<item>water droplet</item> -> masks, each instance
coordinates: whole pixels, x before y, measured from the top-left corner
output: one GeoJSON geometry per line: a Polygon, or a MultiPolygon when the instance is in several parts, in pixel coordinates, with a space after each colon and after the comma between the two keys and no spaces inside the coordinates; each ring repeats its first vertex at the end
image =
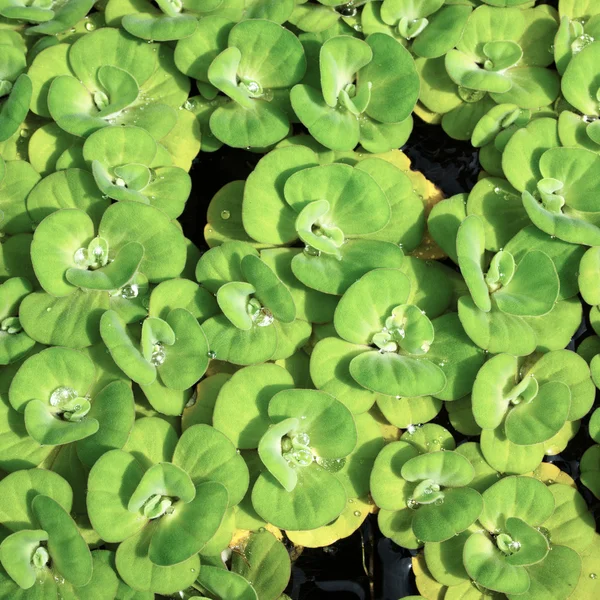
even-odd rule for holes
{"type": "Polygon", "coordinates": [[[217,355],[218,354],[214,351],[210,350],[211,351],[208,351],[207,355],[209,359],[216,359],[217,355]]]}
{"type": "Polygon", "coordinates": [[[247,88],[250,93],[253,94],[259,93],[260,89],[261,89],[259,84],[255,81],[251,81],[247,84],[247,88]]]}
{"type": "Polygon", "coordinates": [[[301,448],[300,450],[296,450],[292,455],[293,460],[295,461],[298,466],[303,467],[308,467],[315,459],[312,452],[307,448],[301,448]]]}
{"type": "Polygon", "coordinates": [[[316,462],[325,470],[329,472],[334,473],[338,472],[345,466],[346,460],[345,458],[331,459],[326,459],[321,457],[317,457],[316,462]]]}
{"type": "Polygon", "coordinates": [[[415,501],[412,497],[407,500],[407,507],[413,510],[415,510],[419,508],[419,503],[416,501],[415,501]]]}
{"type": "Polygon", "coordinates": [[[597,579],[597,574],[595,573],[590,573],[589,576],[589,578],[594,580],[597,579]]]}
{"type": "Polygon", "coordinates": [[[89,31],[93,31],[96,27],[94,23],[90,22],[86,22],[85,27],[86,30],[89,31]]]}
{"type": "Polygon", "coordinates": [[[354,503],[354,500],[352,499],[348,499],[348,503],[354,503]]]}
{"type": "Polygon", "coordinates": [[[23,138],[27,138],[29,135],[29,131],[26,129],[21,129],[20,134],[21,137],[23,138]]]}
{"type": "Polygon", "coordinates": [[[343,17],[350,18],[356,16],[358,12],[352,1],[346,4],[336,7],[335,10],[343,17]]]}
{"type": "Polygon", "coordinates": [[[46,308],[46,312],[50,312],[51,311],[51,307],[47,307],[49,308],[46,308]]]}
{"type": "Polygon", "coordinates": [[[122,288],[121,293],[121,297],[124,299],[132,299],[137,297],[139,293],[139,289],[136,284],[132,284],[126,286],[122,288]]]}
{"type": "Polygon", "coordinates": [[[304,253],[309,256],[312,256],[317,257],[321,255],[321,251],[316,249],[309,245],[306,245],[304,249],[304,253]]]}
{"type": "Polygon", "coordinates": [[[229,219],[231,215],[230,211],[226,210],[222,210],[220,214],[222,220],[227,220],[229,219]]]}
{"type": "Polygon", "coordinates": [[[187,403],[186,402],[185,408],[189,408],[195,405],[195,404],[197,400],[197,390],[194,390],[194,391],[187,403]]]}
{"type": "Polygon", "coordinates": [[[355,517],[359,517],[361,516],[361,512],[357,510],[358,511],[354,511],[353,513],[355,517]]]}
{"type": "Polygon", "coordinates": [[[571,45],[572,52],[574,55],[582,51],[585,47],[594,42],[594,38],[588,34],[584,34],[580,36],[573,41],[571,45]]]}
{"type": "Polygon", "coordinates": [[[273,314],[266,307],[262,307],[259,311],[257,311],[253,318],[255,324],[260,327],[265,327],[269,326],[273,323],[274,319],[273,314]]]}
{"type": "Polygon", "coordinates": [[[187,100],[183,105],[186,110],[191,110],[193,109],[195,105],[193,101],[189,100],[187,100]]]}
{"type": "Polygon", "coordinates": [[[166,354],[163,346],[160,342],[154,345],[153,350],[151,357],[151,361],[153,365],[158,366],[162,365],[166,358],[166,354]]]}
{"type": "Polygon", "coordinates": [[[308,446],[310,443],[310,438],[308,434],[304,433],[298,433],[294,438],[294,442],[295,442],[300,445],[304,446],[308,446]]]}
{"type": "Polygon", "coordinates": [[[551,44],[548,49],[548,52],[553,54],[555,49],[555,48],[554,44],[551,44]]]}
{"type": "Polygon", "coordinates": [[[53,391],[50,397],[50,402],[51,406],[58,407],[69,401],[74,399],[78,397],[77,391],[70,387],[66,386],[60,386],[53,391]]]}
{"type": "Polygon", "coordinates": [[[413,435],[416,431],[416,426],[413,424],[409,424],[406,429],[409,435],[413,435]]]}

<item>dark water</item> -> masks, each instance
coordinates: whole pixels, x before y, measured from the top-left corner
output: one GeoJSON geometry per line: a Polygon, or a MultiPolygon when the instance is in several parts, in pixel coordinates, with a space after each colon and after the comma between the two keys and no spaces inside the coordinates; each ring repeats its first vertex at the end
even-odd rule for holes
{"type": "MultiPolygon", "coordinates": [[[[294,600],[397,600],[411,594],[417,594],[410,559],[415,553],[400,547],[382,535],[378,528],[376,516],[370,515],[362,526],[351,536],[324,549],[306,549],[294,564],[290,583],[286,592],[294,600]]],[[[468,142],[458,142],[447,137],[439,126],[428,125],[416,119],[414,131],[404,150],[411,160],[413,169],[421,171],[443,191],[446,197],[462,192],[469,192],[475,184],[480,169],[476,152],[468,142]]],[[[200,247],[204,247],[203,230],[206,220],[206,210],[211,198],[222,186],[231,181],[246,178],[262,155],[229,148],[224,148],[213,154],[201,154],[191,172],[193,183],[192,195],[180,220],[187,236],[200,247]]],[[[561,455],[546,458],[576,479],[579,474],[579,457],[592,444],[587,427],[589,417],[582,421],[580,431],[561,455]]],[[[593,334],[586,317],[568,348],[573,350],[589,335],[593,334]]],[[[579,487],[594,512],[598,515],[598,502],[586,489],[579,487]]],[[[451,429],[446,411],[442,411],[434,421],[451,429]]],[[[454,432],[458,444],[468,439],[454,432]]]]}

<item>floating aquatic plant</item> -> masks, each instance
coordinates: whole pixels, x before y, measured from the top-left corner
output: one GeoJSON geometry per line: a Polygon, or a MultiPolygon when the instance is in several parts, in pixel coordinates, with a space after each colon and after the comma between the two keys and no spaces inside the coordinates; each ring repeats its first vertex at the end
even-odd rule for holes
{"type": "Polygon", "coordinates": [[[412,550],[418,595],[408,599],[591,600],[600,596],[600,544],[586,499],[600,496],[600,415],[594,399],[600,383],[600,162],[600,7],[589,0],[559,0],[557,7],[526,0],[144,0],[0,0],[0,469],[0,597],[26,600],[195,598],[217,600],[290,600],[291,565],[302,548],[326,547],[354,533],[370,518],[392,542],[412,550]],[[478,149],[482,172],[473,188],[447,198],[398,149],[410,142],[415,117],[478,149]],[[254,153],[213,198],[206,197],[204,155],[225,146],[254,153]],[[192,203],[207,204],[205,243],[197,247],[177,221],[192,203]],[[575,481],[548,459],[589,439],[575,481]],[[592,328],[581,341],[581,322],[592,328]]]}

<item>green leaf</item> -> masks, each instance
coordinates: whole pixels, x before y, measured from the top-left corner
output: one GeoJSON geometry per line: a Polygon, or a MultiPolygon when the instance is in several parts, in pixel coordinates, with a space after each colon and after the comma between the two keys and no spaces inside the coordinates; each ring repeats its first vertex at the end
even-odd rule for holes
{"type": "Polygon", "coordinates": [[[420,455],[409,460],[402,467],[401,476],[408,481],[415,482],[426,480],[430,480],[442,487],[463,487],[469,484],[474,476],[474,470],[468,459],[461,455],[453,452],[444,452],[440,451],[420,455]]]}
{"type": "Polygon", "coordinates": [[[137,242],[131,242],[124,245],[117,253],[111,263],[95,271],[79,268],[68,268],[65,274],[66,279],[73,285],[80,288],[98,291],[108,291],[122,288],[133,278],[144,256],[144,247],[137,242]]]}
{"type": "Polygon", "coordinates": [[[375,334],[380,332],[385,327],[387,318],[391,315],[394,308],[407,302],[410,289],[410,282],[406,276],[397,269],[375,269],[368,272],[348,288],[339,302],[334,315],[334,324],[338,335],[347,341],[356,344],[371,345],[375,334]]]}
{"type": "Polygon", "coordinates": [[[33,398],[25,407],[24,415],[27,431],[32,438],[42,445],[54,445],[67,444],[80,440],[96,433],[100,427],[97,419],[87,418],[77,421],[63,420],[55,415],[48,404],[33,398]]]}
{"type": "Polygon", "coordinates": [[[284,190],[286,202],[300,214],[296,223],[297,230],[305,208],[312,203],[322,202],[323,197],[328,205],[325,211],[314,216],[315,222],[325,230],[324,236],[328,236],[329,228],[339,227],[345,236],[352,237],[376,232],[380,230],[390,221],[390,208],[386,196],[373,178],[363,170],[353,168],[348,165],[335,163],[327,165],[304,169],[290,176],[286,182],[284,190]]]}
{"type": "Polygon", "coordinates": [[[297,37],[290,31],[270,21],[259,19],[250,19],[237,24],[231,31],[228,42],[230,47],[237,48],[241,54],[241,61],[238,74],[241,80],[256,81],[264,88],[281,88],[290,87],[301,80],[306,70],[306,61],[303,49],[297,37]]]}
{"type": "Polygon", "coordinates": [[[253,255],[249,255],[242,258],[241,265],[242,272],[245,278],[255,289],[255,296],[261,303],[269,309],[276,320],[285,323],[290,323],[296,318],[296,310],[293,298],[287,288],[267,264],[259,258],[253,255]]]}
{"type": "Polygon", "coordinates": [[[466,540],[463,555],[466,569],[470,577],[485,588],[502,593],[513,595],[523,594],[530,588],[530,578],[524,567],[511,565],[505,560],[504,555],[489,538],[485,533],[475,533],[466,540]]]}
{"type": "Polygon", "coordinates": [[[546,441],[556,434],[565,423],[569,412],[571,396],[569,389],[565,384],[554,380],[541,386],[538,394],[534,400],[528,403],[523,402],[512,409],[507,417],[505,426],[507,438],[513,442],[525,445],[535,444],[546,441]]]}
{"type": "Polygon", "coordinates": [[[353,84],[356,73],[373,59],[373,53],[367,42],[348,36],[336,36],[326,41],[321,47],[319,61],[320,65],[321,85],[323,96],[327,104],[333,108],[337,107],[340,94],[347,86],[353,84]]]}
{"type": "Polygon", "coordinates": [[[115,311],[109,310],[102,315],[100,322],[100,331],[102,338],[114,361],[125,374],[138,383],[146,385],[153,383],[156,378],[156,368],[154,364],[147,361],[141,353],[123,321],[115,311]]]}
{"type": "Polygon", "coordinates": [[[553,544],[566,545],[577,552],[585,550],[592,542],[594,538],[594,519],[588,508],[582,495],[575,489],[563,484],[554,484],[548,487],[554,498],[555,504],[555,510],[548,520],[542,525],[549,530],[553,544]]]}
{"type": "Polygon", "coordinates": [[[249,365],[265,362],[274,356],[277,346],[277,332],[273,323],[265,326],[254,325],[250,330],[244,331],[236,328],[223,314],[206,320],[202,327],[208,341],[210,352],[215,354],[214,358],[240,365],[249,365]]]}
{"type": "Polygon", "coordinates": [[[446,378],[443,371],[435,364],[425,358],[419,359],[390,352],[369,351],[356,356],[350,364],[350,372],[353,378],[362,386],[372,391],[393,396],[421,396],[433,394],[442,391],[446,384],[446,378]]]}
{"type": "Polygon", "coordinates": [[[170,566],[162,566],[156,565],[149,559],[149,549],[152,540],[160,523],[149,525],[120,544],[116,554],[116,563],[119,574],[126,584],[138,591],[149,591],[162,594],[172,594],[183,588],[189,587],[197,578],[200,567],[200,560],[197,554],[178,564],[170,566]]]}
{"type": "Polygon", "coordinates": [[[61,171],[54,172],[38,182],[27,198],[27,209],[34,222],[39,223],[51,213],[64,208],[77,208],[88,213],[96,227],[99,223],[102,215],[111,202],[102,196],[96,185],[92,175],[88,172],[81,169],[66,169],[61,171]]]}
{"type": "Polygon", "coordinates": [[[94,434],[79,441],[77,445],[77,455],[84,465],[90,467],[104,454],[110,450],[121,448],[127,440],[134,424],[134,406],[133,395],[129,386],[125,381],[112,381],[101,390],[99,394],[95,395],[88,416],[99,423],[99,430],[94,434]]]}
{"type": "Polygon", "coordinates": [[[518,356],[525,356],[531,354],[536,348],[536,335],[535,331],[524,318],[502,312],[492,305],[492,310],[486,313],[478,309],[471,298],[463,296],[458,300],[458,312],[461,323],[468,336],[481,348],[494,354],[501,353],[508,353],[518,356]]]}
{"type": "Polygon", "coordinates": [[[271,423],[268,414],[268,405],[274,395],[284,389],[289,389],[293,387],[293,380],[290,374],[279,365],[267,364],[252,366],[243,368],[226,381],[218,393],[212,418],[212,423],[216,429],[224,433],[234,444],[238,448],[244,449],[251,448],[257,448],[260,439],[271,423]]]}
{"type": "Polygon", "coordinates": [[[357,440],[356,426],[352,415],[346,407],[332,396],[323,392],[315,390],[301,390],[289,389],[278,392],[270,401],[268,411],[271,421],[276,424],[290,418],[296,418],[300,421],[296,432],[307,434],[310,440],[306,445],[310,446],[316,456],[325,459],[332,459],[343,458],[352,452],[356,446],[357,440]]]}
{"type": "Polygon", "coordinates": [[[371,475],[370,488],[374,501],[381,509],[395,511],[405,508],[415,486],[406,483],[401,475],[402,468],[405,464],[419,455],[419,450],[411,444],[404,441],[397,441],[386,445],[379,453],[375,461],[371,475]]]}
{"type": "MultiPolygon", "coordinates": [[[[426,542],[438,542],[450,539],[459,534],[473,524],[477,519],[483,507],[483,501],[481,495],[476,491],[469,488],[444,489],[442,504],[438,504],[439,500],[431,504],[420,505],[413,518],[413,532],[417,538],[426,542]]],[[[433,456],[429,454],[424,456],[433,456]]]]}
{"type": "Polygon", "coordinates": [[[265,155],[258,163],[254,170],[248,177],[244,190],[244,196],[242,208],[242,217],[244,228],[250,237],[260,242],[269,244],[277,244],[289,242],[298,238],[295,227],[296,212],[286,203],[284,195],[284,187],[288,177],[303,169],[317,164],[317,158],[314,152],[307,148],[301,147],[279,148],[265,155]],[[264,219],[265,214],[274,215],[268,219],[264,219]],[[289,174],[286,178],[281,177],[281,173],[289,174]]]}
{"type": "Polygon", "coordinates": [[[408,51],[395,39],[385,34],[375,33],[367,37],[367,41],[373,52],[373,60],[359,72],[359,81],[372,82],[371,99],[365,113],[377,121],[384,123],[395,123],[403,121],[410,115],[418,98],[419,90],[419,79],[413,58],[408,51]]]}
{"type": "Polygon", "coordinates": [[[510,517],[506,521],[506,531],[511,536],[512,540],[520,544],[518,551],[506,557],[506,563],[513,565],[520,565],[525,566],[538,563],[546,557],[550,549],[548,541],[542,532],[532,527],[519,518],[510,517]]]}
{"type": "Polygon", "coordinates": [[[32,561],[32,557],[37,549],[41,546],[40,542],[48,540],[48,534],[42,530],[22,530],[6,537],[0,545],[0,559],[3,567],[11,578],[16,582],[18,586],[24,589],[28,589],[35,585],[37,578],[37,570],[32,561]]]}
{"type": "Polygon", "coordinates": [[[532,565],[527,568],[531,581],[528,593],[534,599],[549,598],[557,599],[567,594],[571,594],[578,581],[585,577],[581,572],[581,557],[572,549],[565,546],[553,545],[552,550],[542,562],[532,565]]]}
{"type": "Polygon", "coordinates": [[[239,503],[247,491],[249,478],[248,471],[243,458],[237,453],[234,445],[224,434],[210,426],[202,424],[198,424],[187,428],[180,438],[173,455],[172,463],[187,472],[196,486],[208,481],[222,484],[227,489],[229,506],[233,506],[239,503]]]}
{"type": "Polygon", "coordinates": [[[317,388],[332,395],[346,406],[353,413],[362,413],[370,409],[378,396],[362,387],[354,380],[350,373],[349,366],[353,358],[367,350],[365,346],[357,346],[335,337],[330,337],[319,341],[314,347],[310,357],[310,376],[312,381],[317,388]]]}
{"type": "Polygon", "coordinates": [[[303,283],[309,287],[328,294],[341,295],[358,279],[372,269],[383,268],[399,268],[403,261],[403,252],[397,245],[387,242],[365,239],[350,239],[340,249],[341,259],[325,255],[315,256],[305,250],[294,257],[292,261],[292,269],[296,277],[303,283]]]}
{"type": "Polygon", "coordinates": [[[461,272],[466,282],[474,302],[479,309],[487,313],[491,310],[491,302],[488,289],[482,269],[485,250],[485,236],[483,222],[479,217],[473,215],[466,218],[460,225],[457,232],[456,242],[458,262],[461,272]]]}
{"type": "Polygon", "coordinates": [[[161,463],[151,467],[144,474],[130,498],[127,505],[129,512],[135,513],[140,511],[146,514],[145,503],[154,495],[163,496],[175,497],[186,503],[191,502],[195,496],[195,488],[188,474],[180,468],[170,463],[161,463]]]}
{"type": "Polygon", "coordinates": [[[12,531],[19,531],[25,529],[32,529],[38,525],[31,506],[33,499],[40,494],[54,499],[67,511],[71,510],[73,498],[72,490],[68,483],[60,476],[53,472],[42,469],[19,470],[7,476],[0,482],[0,520],[5,527],[12,531]]]}
{"type": "Polygon", "coordinates": [[[252,586],[256,591],[257,596],[262,600],[277,600],[288,584],[291,568],[289,555],[283,544],[275,538],[272,533],[265,531],[251,535],[241,554],[236,553],[232,557],[232,571],[243,577],[247,582],[252,582],[252,586]]]}
{"type": "Polygon", "coordinates": [[[61,409],[60,398],[54,398],[53,394],[66,388],[70,399],[77,397],[85,397],[95,378],[95,367],[89,358],[80,352],[66,348],[55,347],[47,349],[28,358],[21,366],[13,379],[9,392],[9,398],[12,405],[16,410],[23,412],[31,400],[38,399],[57,410],[61,409]]]}
{"type": "Polygon", "coordinates": [[[215,534],[220,524],[227,507],[227,492],[224,486],[216,482],[206,482],[197,485],[195,498],[188,503],[184,503],[182,499],[173,506],[173,512],[160,518],[158,526],[151,539],[148,556],[154,565],[163,566],[176,565],[194,556],[215,534]]]}
{"type": "Polygon", "coordinates": [[[128,510],[128,503],[142,478],[144,473],[143,469],[133,456],[121,450],[110,450],[97,460],[90,473],[88,483],[87,506],[89,517],[93,527],[103,539],[109,542],[120,542],[135,534],[148,522],[142,513],[133,513],[128,510]]]}
{"type": "Polygon", "coordinates": [[[343,484],[331,473],[314,463],[307,467],[298,467],[298,483],[292,492],[287,492],[270,473],[264,472],[259,476],[252,490],[252,501],[254,508],[259,515],[268,522],[283,529],[298,530],[316,529],[332,521],[339,516],[346,504],[346,494],[343,484]]]}
{"type": "Polygon", "coordinates": [[[551,381],[559,381],[567,385],[571,392],[571,401],[568,420],[580,419],[587,414],[592,406],[595,392],[590,380],[587,364],[581,357],[571,351],[561,350],[544,354],[529,371],[539,380],[540,384],[551,381]]]}
{"type": "Polygon", "coordinates": [[[11,160],[5,162],[4,175],[0,182],[0,210],[3,214],[2,231],[7,234],[30,233],[32,228],[32,223],[26,209],[26,199],[28,195],[40,179],[39,175],[35,172],[29,163],[21,160],[11,160]]]}
{"type": "Polygon", "coordinates": [[[545,523],[555,510],[555,502],[551,492],[543,483],[536,479],[528,477],[518,477],[513,476],[503,478],[490,487],[483,493],[484,503],[484,509],[479,520],[489,532],[506,530],[506,523],[507,519],[515,517],[534,527],[545,523]]]}
{"type": "Polygon", "coordinates": [[[20,319],[24,329],[32,339],[44,344],[80,348],[86,347],[101,341],[99,330],[101,316],[109,307],[108,294],[78,290],[66,297],[58,298],[46,293],[32,293],[25,298],[20,307],[20,319]]]}
{"type": "Polygon", "coordinates": [[[28,113],[32,95],[32,84],[31,79],[27,75],[23,73],[15,81],[9,95],[0,108],[0,143],[8,140],[11,136],[15,134],[24,121],[28,113]]]}
{"type": "Polygon", "coordinates": [[[558,301],[574,296],[579,288],[577,277],[578,266],[586,248],[574,244],[570,244],[557,238],[553,238],[536,227],[529,225],[518,232],[505,246],[505,250],[511,253],[518,264],[529,251],[538,250],[544,252],[552,259],[560,281],[558,301]]]}
{"type": "Polygon", "coordinates": [[[242,576],[234,572],[231,572],[226,569],[206,565],[202,567],[199,583],[208,590],[210,594],[219,597],[225,597],[237,600],[258,600],[258,596],[253,586],[242,576]]]}
{"type": "Polygon", "coordinates": [[[293,87],[290,93],[291,104],[295,113],[314,139],[328,148],[339,151],[350,151],[356,147],[360,139],[360,126],[356,116],[348,110],[336,110],[327,105],[320,91],[309,85],[300,84],[293,87]]]}
{"type": "Polygon", "coordinates": [[[235,241],[225,243],[204,253],[198,262],[195,273],[197,280],[211,293],[216,294],[219,288],[226,283],[244,281],[243,274],[241,268],[241,262],[244,257],[251,254],[252,255],[258,256],[258,252],[249,244],[242,242],[235,241]]]}
{"type": "Polygon", "coordinates": [[[33,512],[41,527],[48,535],[48,551],[52,559],[54,568],[66,579],[75,586],[84,586],[89,582],[92,576],[92,558],[88,546],[79,532],[75,523],[62,506],[49,496],[39,495],[33,499],[31,504],[33,512]]]}
{"type": "Polygon", "coordinates": [[[271,426],[264,434],[261,438],[258,445],[258,453],[261,460],[269,472],[287,492],[292,492],[295,488],[298,482],[298,476],[296,471],[282,453],[283,441],[284,437],[291,437],[291,435],[298,431],[300,423],[298,419],[294,418],[287,418],[271,426]]]}
{"type": "Polygon", "coordinates": [[[499,472],[513,474],[523,474],[535,469],[541,462],[545,453],[545,448],[543,444],[539,444],[528,446],[523,446],[514,444],[507,438],[503,427],[501,426],[493,430],[486,429],[482,431],[480,440],[482,452],[487,462],[499,472]]]}

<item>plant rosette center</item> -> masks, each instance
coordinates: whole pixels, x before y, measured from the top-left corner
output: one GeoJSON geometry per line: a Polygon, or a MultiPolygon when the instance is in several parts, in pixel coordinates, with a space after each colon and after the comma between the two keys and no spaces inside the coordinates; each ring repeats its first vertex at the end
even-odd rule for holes
{"type": "Polygon", "coordinates": [[[556,214],[561,214],[565,203],[565,197],[559,193],[564,189],[564,183],[554,178],[544,178],[537,183],[537,190],[543,207],[550,212],[556,214]]]}
{"type": "Polygon", "coordinates": [[[521,543],[513,539],[510,535],[505,533],[500,533],[496,538],[496,544],[503,554],[507,556],[514,554],[519,551],[521,547],[521,543]]]}
{"type": "Polygon", "coordinates": [[[372,343],[379,348],[381,353],[396,352],[401,354],[422,355],[428,353],[434,338],[434,328],[428,317],[415,305],[403,304],[394,308],[391,315],[386,319],[385,326],[381,331],[373,336],[372,343]]]}
{"type": "Polygon", "coordinates": [[[247,311],[254,324],[259,327],[266,327],[273,324],[274,317],[271,311],[267,308],[261,305],[260,301],[255,298],[251,298],[248,302],[247,307],[247,311]]]}
{"type": "Polygon", "coordinates": [[[310,447],[310,436],[305,433],[299,432],[284,436],[281,441],[282,456],[292,468],[309,466],[315,459],[312,451],[310,447]]]}
{"type": "Polygon", "coordinates": [[[77,250],[74,255],[74,261],[79,268],[91,270],[95,270],[103,267],[111,262],[109,258],[109,244],[103,237],[95,237],[86,248],[82,247],[77,250]]]}
{"type": "Polygon", "coordinates": [[[326,200],[317,200],[306,205],[299,214],[296,220],[296,229],[301,240],[307,245],[306,252],[315,255],[326,254],[334,256],[341,260],[340,249],[345,242],[344,232],[331,221],[330,210],[330,203],[326,200]]]}
{"type": "Polygon", "coordinates": [[[91,404],[89,398],[79,396],[78,392],[72,388],[67,386],[60,386],[54,390],[50,397],[49,401],[52,411],[56,415],[67,421],[80,421],[87,415],[91,408],[91,404]]]}
{"type": "Polygon", "coordinates": [[[22,332],[22,327],[20,321],[18,317],[8,317],[0,321],[0,331],[5,333],[9,335],[13,335],[22,332]]]}
{"type": "Polygon", "coordinates": [[[415,509],[424,504],[432,504],[441,505],[444,501],[444,494],[439,484],[430,479],[426,479],[417,484],[412,495],[407,502],[408,507],[415,509]]]}
{"type": "Polygon", "coordinates": [[[142,511],[145,517],[151,520],[161,517],[164,513],[172,514],[174,511],[173,505],[174,499],[168,496],[163,496],[160,494],[153,494],[146,502],[143,506],[142,511]]]}

